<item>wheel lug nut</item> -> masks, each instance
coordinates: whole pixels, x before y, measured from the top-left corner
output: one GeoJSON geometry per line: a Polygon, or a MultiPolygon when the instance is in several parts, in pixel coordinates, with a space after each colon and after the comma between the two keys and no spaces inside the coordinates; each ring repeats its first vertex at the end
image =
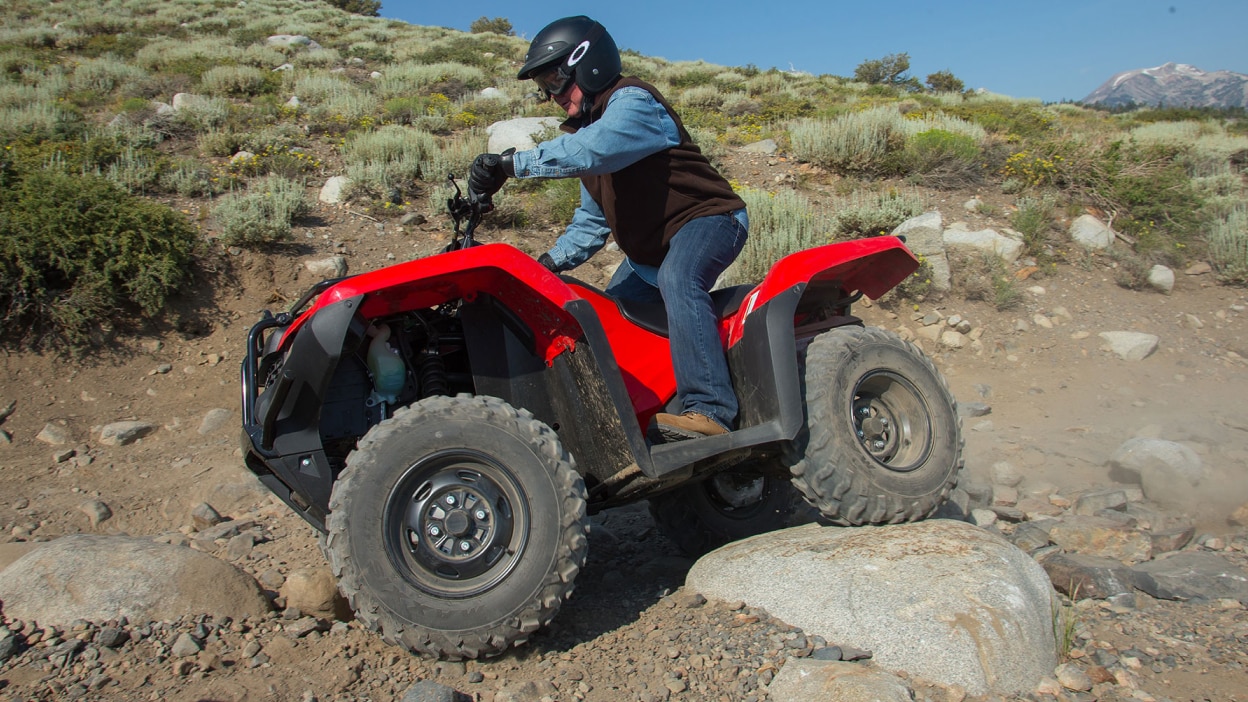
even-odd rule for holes
{"type": "Polygon", "coordinates": [[[445,500],[446,504],[451,505],[456,505],[456,499],[454,495],[446,495],[445,500]]]}
{"type": "Polygon", "coordinates": [[[439,527],[435,525],[431,525],[428,530],[430,535],[434,537],[437,537],[441,535],[441,531],[439,527]]]}
{"type": "Polygon", "coordinates": [[[460,550],[465,552],[469,551],[471,547],[470,543],[466,541],[462,541],[460,544],[460,550]]]}
{"type": "Polygon", "coordinates": [[[485,520],[487,516],[486,512],[483,510],[477,510],[474,516],[479,520],[485,520]]]}
{"type": "Polygon", "coordinates": [[[884,448],[885,446],[885,442],[881,440],[876,440],[874,444],[875,449],[880,450],[884,448]]]}

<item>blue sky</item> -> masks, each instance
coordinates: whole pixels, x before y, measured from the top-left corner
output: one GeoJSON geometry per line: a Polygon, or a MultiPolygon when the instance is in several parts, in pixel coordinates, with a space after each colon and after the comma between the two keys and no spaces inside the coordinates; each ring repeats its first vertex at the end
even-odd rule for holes
{"type": "Polygon", "coordinates": [[[550,21],[567,15],[586,14],[603,23],[622,48],[675,61],[699,59],[727,66],[752,65],[849,76],[862,61],[904,51],[912,57],[910,74],[922,80],[930,73],[949,69],[971,87],[1018,97],[1053,101],[1081,99],[1118,72],[1172,62],[1189,64],[1207,71],[1228,70],[1248,74],[1248,0],[980,0],[892,0],[843,2],[838,0],[719,0],[715,2],[672,0],[623,0],[596,3],[536,0],[433,2],[426,0],[383,0],[381,15],[417,24],[468,30],[470,22],[483,16],[508,18],[517,35],[531,38],[550,21]]]}

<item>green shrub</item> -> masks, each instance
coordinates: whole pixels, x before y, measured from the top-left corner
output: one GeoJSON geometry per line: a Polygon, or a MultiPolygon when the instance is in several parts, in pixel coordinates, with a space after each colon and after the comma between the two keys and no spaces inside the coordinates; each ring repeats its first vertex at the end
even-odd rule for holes
{"type": "Polygon", "coordinates": [[[957,134],[941,129],[930,129],[911,136],[900,153],[898,171],[910,175],[924,185],[939,188],[954,188],[980,182],[984,173],[981,148],[975,138],[962,134],[957,134]]]}
{"type": "Polygon", "coordinates": [[[1215,221],[1208,236],[1208,250],[1210,259],[1220,280],[1227,283],[1239,285],[1248,285],[1248,205],[1241,205],[1233,210],[1226,216],[1215,221]]]}
{"type": "Polygon", "coordinates": [[[0,326],[7,341],[14,342],[44,334],[77,345],[84,343],[91,328],[101,325],[124,324],[135,310],[146,316],[155,316],[184,279],[198,235],[184,217],[163,205],[132,196],[104,178],[46,170],[21,171],[0,165],[0,314],[0,326]]]}
{"type": "Polygon", "coordinates": [[[492,19],[482,16],[470,24],[469,31],[472,33],[492,33],[507,36],[515,36],[511,22],[507,19],[503,17],[496,17],[492,19]]]}
{"type": "MultiPolygon", "coordinates": [[[[943,132],[954,135],[943,142],[957,153],[965,152],[968,142],[957,137],[965,137],[977,148],[986,135],[982,128],[958,118],[939,113],[903,116],[895,106],[887,105],[845,114],[830,120],[799,120],[790,126],[790,139],[795,156],[837,172],[873,176],[896,174],[908,164],[904,156],[898,156],[913,137],[924,132],[943,132]]],[[[940,135],[928,135],[922,142],[928,144],[941,139],[940,135]]]]}
{"type": "Polygon", "coordinates": [[[0,108],[0,141],[20,141],[31,142],[66,138],[79,132],[83,126],[79,115],[54,104],[46,103],[37,103],[22,107],[0,108]]]}
{"type": "Polygon", "coordinates": [[[415,180],[425,176],[438,182],[445,177],[445,173],[424,173],[422,169],[439,151],[437,139],[432,135],[419,130],[390,125],[376,131],[357,134],[344,145],[343,154],[350,185],[348,189],[351,196],[362,196],[399,203],[416,188],[415,180]]]}
{"type": "Polygon", "coordinates": [[[82,61],[75,66],[71,80],[71,85],[74,90],[92,90],[107,94],[124,84],[137,82],[146,77],[147,73],[140,68],[129,64],[113,56],[106,56],[99,58],[82,61]]]}
{"type": "Polygon", "coordinates": [[[885,235],[905,221],[922,213],[924,208],[922,198],[915,192],[890,189],[881,193],[870,193],[854,192],[849,197],[840,199],[831,205],[833,213],[831,220],[834,232],[844,238],[858,238],[885,235]]]}
{"type": "Polygon", "coordinates": [[[1018,199],[1017,208],[1010,216],[1011,227],[1023,236],[1024,250],[1028,255],[1039,256],[1043,254],[1049,242],[1049,236],[1053,223],[1056,204],[1054,197],[1050,193],[1035,197],[1027,196],[1018,199]]]}
{"type": "Polygon", "coordinates": [[[292,220],[307,214],[311,210],[302,184],[279,176],[266,176],[250,183],[246,191],[232,193],[223,197],[213,209],[212,214],[221,229],[221,242],[228,245],[249,246],[261,246],[286,240],[290,237],[292,220]]]}
{"type": "Polygon", "coordinates": [[[239,65],[223,65],[214,67],[204,72],[200,78],[200,86],[203,91],[211,95],[219,96],[248,97],[271,91],[278,86],[277,80],[269,78],[273,74],[251,66],[239,65]]]}
{"type": "Polygon", "coordinates": [[[721,283],[727,285],[759,282],[777,261],[787,255],[830,242],[833,225],[826,213],[818,209],[803,195],[793,190],[786,189],[773,193],[744,187],[738,193],[746,203],[750,222],[750,232],[745,246],[737,259],[721,278],[721,283]]]}
{"type": "Polygon", "coordinates": [[[204,197],[216,195],[223,191],[220,179],[212,169],[195,159],[180,159],[173,166],[162,173],[160,181],[161,187],[166,191],[176,193],[185,197],[204,197]]]}

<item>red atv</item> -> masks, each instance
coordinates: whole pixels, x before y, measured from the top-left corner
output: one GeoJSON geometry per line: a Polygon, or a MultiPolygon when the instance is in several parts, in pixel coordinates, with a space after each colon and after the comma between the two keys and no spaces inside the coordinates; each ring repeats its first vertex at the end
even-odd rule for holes
{"type": "Polygon", "coordinates": [[[735,432],[669,444],[648,432],[653,414],[671,410],[675,387],[663,307],[616,300],[571,277],[553,274],[512,245],[475,243],[473,233],[490,203],[457,187],[447,204],[455,224],[452,242],[438,255],[317,284],[287,312],[265,317],[251,329],[241,374],[245,464],[282,500],[325,535],[323,549],[359,620],[393,644],[443,658],[476,658],[500,653],[552,620],[587,559],[588,514],[645,498],[662,532],[691,554],[787,525],[795,489],[830,523],[849,525],[900,523],[928,517],[945,501],[960,476],[962,441],[955,401],[935,366],[913,345],[850,315],[851,302],[886,293],[919,266],[899,238],[885,236],[822,246],[790,255],[777,263],[761,282],[713,292],[740,410],[735,432]]]}

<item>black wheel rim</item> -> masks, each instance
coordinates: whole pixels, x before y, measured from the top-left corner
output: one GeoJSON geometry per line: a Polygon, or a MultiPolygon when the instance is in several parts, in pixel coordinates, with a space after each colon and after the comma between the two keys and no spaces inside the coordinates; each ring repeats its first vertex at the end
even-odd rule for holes
{"type": "Polygon", "coordinates": [[[394,568],[412,585],[438,598],[462,598],[476,596],[493,588],[506,579],[524,555],[530,522],[525,493],[507,467],[485,454],[471,449],[439,452],[410,465],[389,495],[382,525],[386,550],[394,568]]]}
{"type": "Polygon", "coordinates": [[[892,471],[906,473],[916,470],[924,464],[932,448],[932,421],[930,411],[921,393],[909,380],[892,371],[880,370],[866,374],[856,383],[851,402],[851,425],[860,446],[875,463],[892,471]]]}

